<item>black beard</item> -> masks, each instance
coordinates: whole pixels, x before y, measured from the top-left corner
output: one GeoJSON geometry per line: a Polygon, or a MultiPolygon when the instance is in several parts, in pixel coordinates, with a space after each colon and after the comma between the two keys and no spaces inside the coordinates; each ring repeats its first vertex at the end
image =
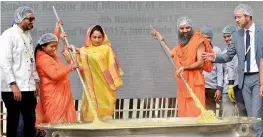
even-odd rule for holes
{"type": "Polygon", "coordinates": [[[194,33],[194,31],[192,30],[186,33],[178,31],[178,37],[179,43],[183,46],[187,45],[192,37],[194,33]],[[184,35],[187,34],[187,36],[184,35]]]}
{"type": "Polygon", "coordinates": [[[33,24],[31,28],[27,28],[27,31],[29,31],[33,29],[33,24]]]}

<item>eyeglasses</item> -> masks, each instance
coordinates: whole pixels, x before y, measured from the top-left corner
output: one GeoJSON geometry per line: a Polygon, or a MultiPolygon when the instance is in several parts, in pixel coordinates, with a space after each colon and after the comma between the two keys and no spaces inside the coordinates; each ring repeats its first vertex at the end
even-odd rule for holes
{"type": "Polygon", "coordinates": [[[33,22],[35,19],[35,17],[27,17],[29,18],[24,18],[30,21],[31,22],[33,22]]]}

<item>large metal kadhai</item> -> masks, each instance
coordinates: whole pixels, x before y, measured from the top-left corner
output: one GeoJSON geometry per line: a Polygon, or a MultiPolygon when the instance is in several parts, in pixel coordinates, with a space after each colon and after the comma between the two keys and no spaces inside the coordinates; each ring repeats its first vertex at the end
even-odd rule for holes
{"type": "Polygon", "coordinates": [[[208,123],[196,124],[196,118],[156,118],[138,119],[116,120],[108,120],[102,122],[109,123],[135,123],[133,124],[145,122],[150,123],[156,123],[156,125],[147,126],[141,125],[129,127],[118,127],[96,128],[66,128],[64,127],[70,125],[79,126],[85,124],[89,124],[92,122],[77,122],[65,123],[47,124],[43,124],[38,127],[43,128],[47,131],[47,137],[175,137],[173,136],[180,137],[228,137],[249,136],[249,127],[262,120],[256,118],[250,117],[237,117],[232,119],[230,122],[214,123],[208,123]],[[166,125],[162,124],[157,123],[167,123],[166,125]]]}

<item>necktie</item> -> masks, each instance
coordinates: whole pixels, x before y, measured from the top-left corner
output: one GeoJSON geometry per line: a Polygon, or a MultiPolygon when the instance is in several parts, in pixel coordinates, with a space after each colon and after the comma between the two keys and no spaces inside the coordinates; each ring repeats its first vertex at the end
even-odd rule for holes
{"type": "Polygon", "coordinates": [[[250,71],[250,55],[251,51],[250,53],[251,49],[250,51],[251,47],[249,50],[250,44],[250,37],[249,30],[247,30],[246,33],[246,54],[245,58],[247,63],[246,62],[247,66],[246,65],[247,69],[247,73],[251,72],[250,71]]]}

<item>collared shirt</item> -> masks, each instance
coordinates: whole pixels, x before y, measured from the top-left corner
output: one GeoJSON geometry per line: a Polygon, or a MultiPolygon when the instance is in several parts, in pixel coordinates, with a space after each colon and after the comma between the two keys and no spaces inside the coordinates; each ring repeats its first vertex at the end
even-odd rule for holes
{"type": "MultiPolygon", "coordinates": [[[[238,85],[238,59],[236,54],[233,59],[231,60],[233,61],[228,62],[223,64],[224,82],[224,88],[223,93],[228,93],[228,86],[233,84],[234,86],[238,85]],[[232,81],[232,83],[229,83],[229,81],[232,81]]],[[[226,48],[223,52],[223,54],[227,52],[227,50],[226,48]]]]}
{"type": "Polygon", "coordinates": [[[12,25],[14,26],[10,28],[3,32],[3,33],[0,39],[1,45],[1,49],[0,64],[2,68],[2,75],[3,77],[1,81],[2,85],[2,86],[1,90],[5,92],[6,91],[12,91],[9,84],[12,82],[16,81],[17,84],[21,92],[22,91],[34,91],[36,90],[35,83],[35,79],[39,79],[35,67],[35,61],[31,62],[31,61],[30,57],[34,55],[33,52],[33,43],[32,38],[29,32],[28,31],[24,31],[16,25],[12,25]],[[31,75],[33,74],[33,71],[35,75],[31,75]],[[31,52],[31,54],[28,53],[31,52]]]}
{"type": "MultiPolygon", "coordinates": [[[[211,72],[207,72],[203,71],[203,72],[205,79],[205,88],[217,89],[221,91],[223,91],[223,83],[224,85],[223,76],[223,65],[219,63],[214,63],[214,66],[212,71],[211,72]]],[[[221,53],[221,49],[216,46],[212,46],[215,53],[217,54],[221,53]]]]}
{"type": "MultiPolygon", "coordinates": [[[[250,47],[251,45],[250,54],[250,72],[259,72],[259,70],[256,62],[255,47],[255,24],[253,23],[249,29],[247,30],[249,30],[250,38],[250,47]]],[[[247,29],[244,29],[244,46],[245,44],[244,48],[246,52],[246,33],[247,29]]],[[[245,64],[244,72],[247,72],[247,68],[245,64]]]]}

